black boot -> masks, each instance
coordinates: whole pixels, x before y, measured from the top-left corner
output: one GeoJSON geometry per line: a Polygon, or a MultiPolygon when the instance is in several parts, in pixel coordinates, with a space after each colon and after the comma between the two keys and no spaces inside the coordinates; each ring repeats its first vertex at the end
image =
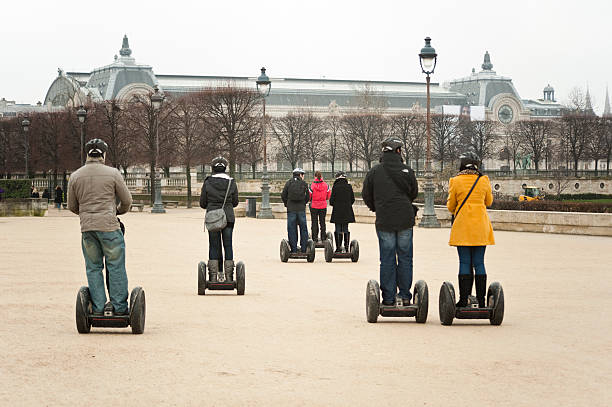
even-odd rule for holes
{"type": "Polygon", "coordinates": [[[336,232],[334,233],[336,244],[335,252],[337,253],[341,252],[342,238],[342,233],[336,232]]]}
{"type": "Polygon", "coordinates": [[[345,238],[344,244],[346,252],[349,252],[350,240],[350,232],[345,232],[344,235],[344,240],[345,238]]]}
{"type": "Polygon", "coordinates": [[[479,304],[479,308],[486,308],[485,296],[486,290],[487,274],[476,274],[475,276],[476,296],[479,304]]]}
{"type": "Polygon", "coordinates": [[[459,292],[460,296],[459,301],[456,305],[456,307],[467,307],[468,297],[471,295],[474,276],[473,274],[461,274],[458,276],[459,284],[459,292]]]}

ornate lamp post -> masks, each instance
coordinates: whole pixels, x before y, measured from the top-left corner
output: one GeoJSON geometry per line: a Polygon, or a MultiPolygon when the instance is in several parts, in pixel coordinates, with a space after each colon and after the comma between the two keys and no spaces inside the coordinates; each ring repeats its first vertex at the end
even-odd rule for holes
{"type": "Polygon", "coordinates": [[[154,91],[150,98],[153,109],[155,113],[156,150],[154,171],[155,169],[155,199],[151,213],[166,213],[162,202],[161,191],[161,178],[157,166],[158,166],[159,146],[159,111],[165,98],[159,91],[158,87],[155,86],[154,91]]]}
{"type": "Polygon", "coordinates": [[[257,79],[256,83],[258,92],[262,98],[263,104],[262,127],[263,149],[264,156],[263,161],[263,169],[262,184],[261,188],[262,192],[262,201],[259,213],[257,217],[260,219],[273,219],[274,217],[271,210],[270,203],[270,197],[269,193],[270,189],[267,168],[267,154],[266,125],[266,113],[265,115],[266,98],[269,94],[271,89],[271,82],[269,78],[266,74],[266,70],[264,66],[261,69],[261,74],[257,79]]]}
{"type": "Polygon", "coordinates": [[[24,118],[21,123],[24,134],[24,143],[25,165],[25,175],[27,179],[29,175],[28,157],[29,159],[28,143],[27,136],[29,129],[30,124],[31,124],[29,119],[26,115],[24,118]]]}
{"type": "Polygon", "coordinates": [[[85,160],[84,153],[84,130],[83,130],[87,115],[87,111],[84,108],[82,104],[78,110],[77,110],[76,114],[78,119],[80,123],[80,134],[81,148],[80,152],[81,166],[84,165],[85,160]]]}
{"type": "Polygon", "coordinates": [[[436,216],[434,206],[434,191],[432,167],[431,156],[431,141],[430,94],[430,74],[433,74],[437,61],[437,55],[434,48],[430,46],[431,37],[425,37],[425,45],[421,50],[419,55],[422,72],[426,74],[427,92],[427,139],[426,162],[426,172],[425,176],[426,180],[424,193],[425,199],[425,205],[423,215],[418,227],[433,228],[439,228],[440,224],[436,216]]]}

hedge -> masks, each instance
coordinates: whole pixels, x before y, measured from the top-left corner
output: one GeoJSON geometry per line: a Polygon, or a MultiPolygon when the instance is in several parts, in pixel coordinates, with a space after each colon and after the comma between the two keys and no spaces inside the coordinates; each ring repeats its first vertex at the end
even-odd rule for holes
{"type": "Polygon", "coordinates": [[[3,199],[15,198],[19,199],[30,198],[31,196],[31,180],[25,179],[18,179],[14,180],[10,179],[2,179],[0,182],[0,190],[4,190],[0,193],[0,197],[3,199]]]}

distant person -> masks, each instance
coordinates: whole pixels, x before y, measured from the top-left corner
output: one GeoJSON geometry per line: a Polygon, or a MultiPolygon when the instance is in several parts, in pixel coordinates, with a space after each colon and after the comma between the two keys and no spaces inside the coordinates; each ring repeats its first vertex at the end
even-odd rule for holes
{"type": "Polygon", "coordinates": [[[54,201],[57,209],[60,210],[61,210],[61,208],[63,200],[63,192],[62,188],[58,185],[57,184],[55,191],[55,197],[54,201]]]}
{"type": "Polygon", "coordinates": [[[31,196],[33,198],[40,198],[40,195],[37,189],[35,188],[33,188],[31,196]]]}
{"type": "Polygon", "coordinates": [[[476,283],[476,296],[480,307],[485,307],[485,298],[487,277],[484,262],[486,246],[495,244],[493,229],[487,213],[486,207],[491,205],[493,201],[492,191],[489,179],[486,175],[482,175],[479,169],[479,159],[473,152],[463,153],[460,159],[460,165],[458,175],[449,179],[449,190],[447,204],[448,210],[454,214],[454,221],[451,228],[449,245],[457,247],[459,259],[459,300],[456,307],[466,307],[471,292],[474,279],[476,283]]]}
{"type": "Polygon", "coordinates": [[[383,305],[409,305],[412,296],[410,292],[413,276],[413,227],[415,223],[415,213],[412,203],[418,194],[418,185],[413,170],[403,163],[401,155],[402,141],[396,138],[392,137],[383,141],[380,163],[374,166],[367,174],[363,185],[362,198],[371,211],[377,212],[375,222],[379,245],[380,259],[380,275],[383,305]]]}
{"type": "Polygon", "coordinates": [[[331,195],[331,190],[327,183],[323,182],[321,171],[316,171],[314,181],[310,186],[311,200],[310,205],[312,238],[315,242],[320,241],[327,240],[326,231],[327,200],[329,200],[331,195]],[[320,226],[320,239],[319,236],[319,224],[320,226]]]}
{"type": "Polygon", "coordinates": [[[109,295],[116,316],[128,314],[128,281],[125,266],[125,242],[117,215],[123,214],[129,211],[132,203],[132,197],[119,171],[115,168],[104,165],[105,157],[108,147],[106,143],[100,139],[92,139],[86,143],[85,148],[87,156],[86,163],[71,175],[68,186],[68,208],[74,213],[79,215],[82,235],[82,249],[85,260],[88,284],[95,315],[102,315],[106,301],[105,280],[102,272],[106,264],[109,295]]]}
{"type": "Polygon", "coordinates": [[[348,182],[346,175],[342,170],[335,174],[336,179],[333,186],[330,199],[330,206],[333,207],[330,221],[335,224],[335,231],[334,235],[336,244],[335,252],[349,252],[350,232],[348,226],[349,223],[354,223],[355,219],[352,206],[355,201],[354,192],[352,187],[348,182]],[[344,239],[344,246],[341,245],[344,239]]]}
{"type": "Polygon", "coordinates": [[[45,188],[42,195],[42,198],[50,199],[50,195],[49,190],[48,188],[45,188]]]}
{"type": "Polygon", "coordinates": [[[300,248],[301,252],[305,253],[307,249],[308,239],[308,231],[305,211],[306,205],[310,198],[309,188],[304,179],[305,172],[300,168],[295,168],[292,174],[292,178],[286,182],[281,195],[284,204],[287,209],[287,227],[288,237],[291,253],[297,253],[298,231],[297,233],[298,226],[300,231],[300,248]]]}
{"type": "Polygon", "coordinates": [[[226,172],[229,162],[223,157],[218,157],[213,159],[211,165],[213,174],[205,178],[201,191],[200,198],[200,207],[207,210],[213,210],[223,208],[227,219],[227,226],[219,231],[208,231],[209,239],[209,259],[208,263],[209,279],[212,282],[218,282],[219,266],[219,260],[223,260],[225,281],[233,281],[234,266],[232,242],[232,236],[235,223],[235,216],[233,208],[237,206],[239,202],[238,191],[236,183],[226,172]]]}

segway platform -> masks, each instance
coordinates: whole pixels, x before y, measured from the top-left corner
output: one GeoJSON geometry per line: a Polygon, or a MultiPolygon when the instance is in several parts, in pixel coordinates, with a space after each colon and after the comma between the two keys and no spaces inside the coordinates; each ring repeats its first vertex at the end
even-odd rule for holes
{"type": "Polygon", "coordinates": [[[332,262],[333,259],[349,259],[353,262],[357,262],[359,258],[359,244],[357,240],[351,240],[349,247],[349,251],[345,252],[336,252],[335,253],[331,238],[325,241],[325,258],[326,262],[332,262]]]}
{"type": "Polygon", "coordinates": [[[76,323],[77,331],[82,334],[90,332],[92,326],[102,328],[124,328],[130,326],[133,334],[141,334],[144,332],[146,313],[146,306],[145,293],[142,287],[135,287],[130,294],[129,307],[128,313],[124,315],[116,315],[110,302],[106,304],[102,315],[93,314],[92,309],[92,305],[89,288],[86,286],[82,286],[77,293],[76,306],[76,323]]]}
{"type": "Polygon", "coordinates": [[[316,241],[315,244],[315,248],[325,248],[325,242],[329,240],[330,241],[332,241],[333,237],[332,233],[331,232],[327,232],[326,235],[326,240],[320,241],[316,241]]]}
{"type": "MultiPolygon", "coordinates": [[[[245,264],[241,261],[237,262],[235,268],[235,280],[231,281],[224,281],[225,276],[223,272],[219,272],[218,276],[224,278],[215,282],[207,280],[206,275],[207,267],[205,262],[201,261],[198,265],[198,295],[205,295],[205,290],[228,290],[226,291],[236,290],[238,295],[244,295],[245,289],[245,264]]],[[[221,270],[222,266],[220,263],[219,267],[221,270]]]]}
{"type": "Polygon", "coordinates": [[[282,262],[286,262],[290,259],[306,259],[310,263],[314,262],[316,253],[315,250],[315,244],[313,240],[309,238],[307,245],[307,249],[305,253],[303,252],[292,253],[287,239],[283,239],[280,244],[280,259],[282,262]]]}
{"type": "Polygon", "coordinates": [[[451,282],[444,282],[440,289],[439,304],[439,314],[442,325],[451,325],[454,318],[461,319],[489,319],[491,325],[501,325],[504,314],[504,299],[503,288],[499,282],[494,282],[490,284],[487,292],[487,307],[479,308],[478,302],[475,296],[470,295],[468,299],[468,305],[465,307],[456,307],[455,291],[451,282]]]}
{"type": "Polygon", "coordinates": [[[413,304],[405,306],[399,305],[382,305],[380,298],[380,290],[379,283],[375,280],[370,280],[367,285],[366,290],[366,311],[367,321],[371,323],[376,323],[379,315],[386,317],[416,317],[416,323],[426,323],[428,312],[428,288],[426,282],[422,280],[417,281],[414,287],[413,304]]]}

